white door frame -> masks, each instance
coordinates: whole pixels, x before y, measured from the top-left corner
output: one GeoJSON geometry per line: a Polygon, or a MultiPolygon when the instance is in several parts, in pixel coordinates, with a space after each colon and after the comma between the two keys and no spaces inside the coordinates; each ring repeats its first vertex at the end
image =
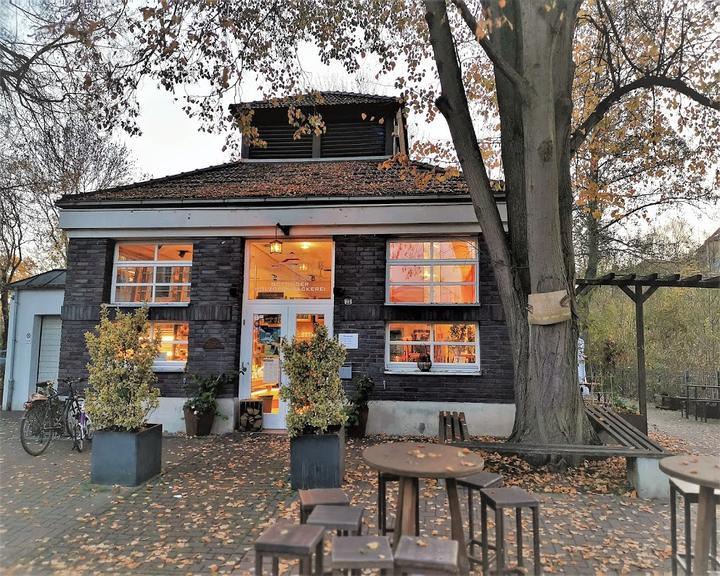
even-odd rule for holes
{"type": "MultiPolygon", "coordinates": [[[[324,299],[282,300],[248,300],[251,257],[250,258],[250,242],[254,240],[263,240],[263,238],[245,238],[245,245],[241,336],[240,349],[240,375],[238,385],[238,395],[240,399],[250,398],[251,388],[251,367],[253,315],[262,313],[271,314],[276,313],[281,315],[281,337],[291,339],[295,332],[296,314],[324,314],[324,320],[329,334],[333,336],[333,324],[335,257],[335,247],[331,237],[310,237],[306,238],[292,237],[291,240],[330,240],[332,244],[332,270],[330,298],[324,299]]],[[[269,429],[286,429],[286,402],[281,401],[279,414],[263,415],[263,427],[269,429]]],[[[281,385],[287,385],[287,379],[284,372],[281,377],[281,385]]]]}
{"type": "MultiPolygon", "coordinates": [[[[240,399],[251,398],[251,377],[253,329],[253,317],[257,314],[279,314],[281,318],[280,337],[290,340],[294,336],[296,329],[296,319],[298,314],[323,314],[328,333],[332,336],[333,332],[333,304],[331,300],[312,303],[302,302],[295,303],[289,299],[275,302],[260,302],[246,303],[243,310],[241,336],[241,351],[240,355],[241,367],[238,395],[240,399]]],[[[287,403],[281,400],[278,414],[263,414],[263,427],[269,429],[286,429],[286,423],[287,403]]],[[[288,385],[287,376],[282,372],[281,379],[281,386],[288,385]]]]}

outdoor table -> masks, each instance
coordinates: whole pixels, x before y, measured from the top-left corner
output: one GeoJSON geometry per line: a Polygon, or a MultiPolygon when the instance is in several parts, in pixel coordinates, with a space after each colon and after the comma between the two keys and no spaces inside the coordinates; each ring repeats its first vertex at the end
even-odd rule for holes
{"type": "Polygon", "coordinates": [[[379,444],[366,448],[363,452],[363,457],[369,466],[380,471],[398,476],[400,482],[396,524],[394,534],[394,546],[398,545],[401,535],[414,535],[416,502],[419,498],[419,492],[415,478],[445,479],[451,523],[451,538],[457,541],[459,546],[459,565],[462,573],[469,573],[469,565],[465,543],[456,479],[475,474],[483,469],[484,461],[480,456],[466,449],[444,445],[425,443],[399,442],[379,444]]]}
{"type": "Polygon", "coordinates": [[[711,529],[714,512],[714,489],[720,489],[720,459],[716,456],[704,456],[678,455],[662,459],[659,464],[660,469],[669,476],[694,484],[699,485],[699,491],[698,508],[696,528],[694,561],[692,573],[696,575],[706,575],[708,568],[708,557],[711,539],[711,529]]]}

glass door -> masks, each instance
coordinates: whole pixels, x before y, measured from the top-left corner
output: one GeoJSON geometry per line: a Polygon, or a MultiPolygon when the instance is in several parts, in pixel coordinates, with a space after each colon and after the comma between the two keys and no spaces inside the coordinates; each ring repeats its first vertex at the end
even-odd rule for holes
{"type": "Polygon", "coordinates": [[[263,428],[268,429],[284,429],[287,405],[280,397],[280,388],[287,383],[287,378],[282,371],[282,361],[280,351],[280,340],[296,338],[306,340],[311,338],[319,326],[326,325],[332,333],[332,308],[328,305],[276,304],[257,304],[246,306],[243,319],[242,344],[241,356],[242,366],[245,370],[241,377],[240,397],[263,401],[263,428]]]}

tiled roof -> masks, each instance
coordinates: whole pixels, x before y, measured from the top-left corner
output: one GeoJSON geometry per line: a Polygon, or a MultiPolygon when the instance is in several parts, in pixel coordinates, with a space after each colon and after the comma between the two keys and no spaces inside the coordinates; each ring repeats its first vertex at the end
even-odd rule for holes
{"type": "Polygon", "coordinates": [[[433,178],[423,185],[421,176],[434,173],[440,176],[445,169],[418,162],[410,162],[410,170],[396,165],[388,169],[380,169],[381,159],[360,159],[354,160],[311,161],[240,161],[119,187],[63,197],[57,205],[64,206],[114,202],[195,201],[262,200],[266,199],[373,198],[413,196],[461,196],[467,194],[467,188],[462,176],[453,176],[443,180],[433,178]]]}
{"type": "Polygon", "coordinates": [[[13,290],[26,289],[60,289],[64,288],[66,279],[66,269],[54,269],[49,271],[42,273],[10,283],[8,287],[13,290]]]}
{"type": "Polygon", "coordinates": [[[245,102],[230,105],[231,110],[241,108],[261,109],[262,108],[281,108],[286,107],[291,104],[295,106],[327,106],[357,104],[382,104],[399,103],[400,101],[397,97],[336,91],[322,91],[283,97],[273,98],[265,100],[245,102]]]}

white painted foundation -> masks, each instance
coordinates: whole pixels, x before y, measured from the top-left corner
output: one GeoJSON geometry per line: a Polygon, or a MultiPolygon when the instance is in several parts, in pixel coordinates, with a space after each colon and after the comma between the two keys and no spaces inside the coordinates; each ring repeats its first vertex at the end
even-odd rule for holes
{"type": "Polygon", "coordinates": [[[515,411],[515,404],[501,404],[407,401],[370,401],[369,406],[369,418],[367,428],[367,434],[408,435],[437,436],[438,432],[438,416],[440,411],[461,411],[465,413],[468,429],[471,435],[487,435],[507,437],[511,434],[515,411]]]}
{"type": "MultiPolygon", "coordinates": [[[[148,422],[163,424],[163,433],[170,433],[185,432],[185,423],[183,413],[183,406],[187,398],[173,398],[161,397],[159,407],[148,415],[148,422]]],[[[227,417],[226,419],[216,415],[211,433],[216,434],[232,433],[235,427],[235,398],[220,398],[217,402],[220,413],[227,417]]]]}

